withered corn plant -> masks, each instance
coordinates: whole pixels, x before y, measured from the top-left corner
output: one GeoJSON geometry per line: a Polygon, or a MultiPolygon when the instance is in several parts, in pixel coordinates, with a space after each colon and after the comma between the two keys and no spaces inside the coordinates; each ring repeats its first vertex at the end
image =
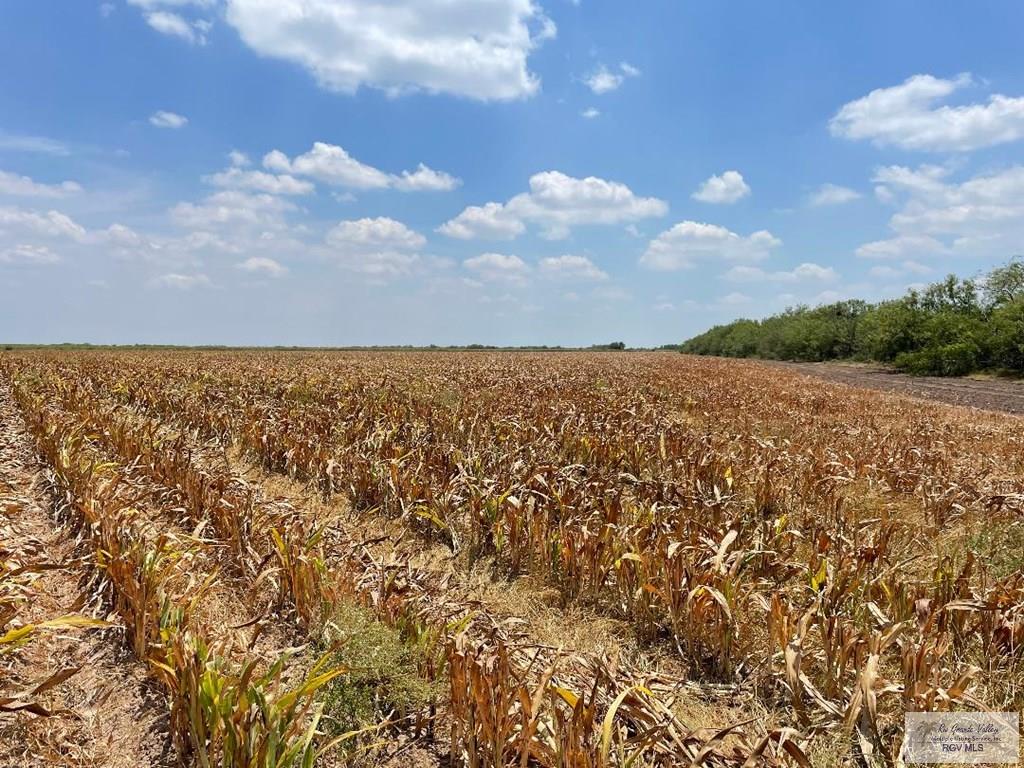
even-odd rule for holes
{"type": "Polygon", "coordinates": [[[120,615],[136,656],[146,661],[167,692],[174,740],[181,756],[204,766],[274,766],[311,765],[317,752],[313,739],[319,714],[313,700],[318,689],[345,670],[316,664],[303,680],[289,682],[288,654],[282,655],[266,669],[259,658],[245,658],[244,647],[221,626],[216,647],[208,642],[214,628],[199,619],[201,604],[218,579],[208,557],[195,538],[160,531],[142,510],[146,503],[152,503],[153,495],[137,478],[134,466],[103,459],[83,427],[47,406],[46,401],[18,387],[15,392],[28,417],[41,453],[52,467],[54,489],[62,500],[59,514],[72,520],[85,530],[96,552],[96,564],[110,593],[113,609],[120,615]]]}
{"type": "Polygon", "coordinates": [[[1020,707],[1023,560],[998,539],[1024,512],[1024,433],[1018,421],[815,382],[756,364],[665,355],[339,354],[134,354],[19,357],[10,362],[33,390],[49,392],[50,409],[72,415],[96,443],[171,492],[189,529],[208,530],[232,552],[230,566],[278,589],[277,607],[289,606],[308,625],[341,593],[354,595],[414,642],[425,644],[432,678],[449,675],[455,759],[475,764],[657,764],[675,729],[642,709],[660,702],[617,673],[600,685],[557,682],[574,670],[547,673],[554,659],[530,656],[528,641],[490,635],[488,626],[445,596],[454,583],[414,569],[403,557],[371,555],[331,525],[252,495],[225,459],[237,449],[265,470],[303,481],[324,497],[341,495],[363,519],[396,518],[422,540],[444,544],[467,571],[482,563],[498,579],[529,573],[556,589],[561,601],[628,622],[645,645],[671,648],[694,680],[750,690],[782,725],[723,733],[706,757],[739,749],[745,760],[800,760],[804,743],[793,726],[821,741],[841,732],[855,755],[897,755],[901,711],[989,706],[1020,707]],[[962,544],[984,528],[996,545],[962,544]]]}

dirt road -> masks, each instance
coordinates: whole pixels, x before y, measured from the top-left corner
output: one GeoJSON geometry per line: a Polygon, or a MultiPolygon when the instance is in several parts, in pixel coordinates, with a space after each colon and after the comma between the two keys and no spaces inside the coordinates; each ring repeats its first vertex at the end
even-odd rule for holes
{"type": "Polygon", "coordinates": [[[828,363],[792,363],[770,362],[780,366],[824,379],[872,389],[893,392],[952,404],[1020,415],[1024,415],[1024,381],[987,379],[925,377],[913,377],[875,366],[828,363]]]}

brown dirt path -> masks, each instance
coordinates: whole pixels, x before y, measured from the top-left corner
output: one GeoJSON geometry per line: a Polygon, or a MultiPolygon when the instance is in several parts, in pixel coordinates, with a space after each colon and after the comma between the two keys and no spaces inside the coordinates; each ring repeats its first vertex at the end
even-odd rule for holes
{"type": "MultiPolygon", "coordinates": [[[[143,666],[126,649],[117,630],[63,629],[33,634],[28,644],[11,656],[0,659],[0,687],[5,693],[27,689],[62,669],[81,667],[79,672],[41,696],[47,708],[71,712],[43,719],[26,713],[0,714],[0,765],[11,768],[50,766],[157,767],[177,765],[167,730],[165,701],[143,666]]],[[[31,585],[30,598],[17,618],[18,622],[35,622],[72,613],[95,613],[98,609],[87,597],[89,572],[86,549],[78,550],[70,532],[58,529],[48,513],[51,507],[39,464],[18,409],[7,386],[0,381],[0,548],[20,563],[54,563],[63,567],[44,571],[31,585]]]]}
{"type": "Polygon", "coordinates": [[[1004,379],[950,378],[936,377],[915,377],[895,372],[879,366],[832,363],[790,363],[765,361],[766,364],[781,366],[788,370],[855,386],[907,395],[950,404],[1019,415],[1024,415],[1024,381],[1004,379]]]}

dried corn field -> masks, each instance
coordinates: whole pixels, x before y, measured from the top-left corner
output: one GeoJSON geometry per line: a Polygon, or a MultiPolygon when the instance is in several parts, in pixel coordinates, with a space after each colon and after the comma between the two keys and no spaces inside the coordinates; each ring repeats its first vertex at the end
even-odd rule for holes
{"type": "Polygon", "coordinates": [[[1024,708],[1024,421],[832,384],[758,364],[655,354],[90,352],[23,352],[0,357],[0,401],[5,444],[21,458],[0,465],[0,763],[107,765],[114,735],[127,765],[268,766],[338,765],[487,766],[880,766],[898,763],[904,711],[1024,708]],[[44,617],[38,594],[65,594],[44,617]]]}

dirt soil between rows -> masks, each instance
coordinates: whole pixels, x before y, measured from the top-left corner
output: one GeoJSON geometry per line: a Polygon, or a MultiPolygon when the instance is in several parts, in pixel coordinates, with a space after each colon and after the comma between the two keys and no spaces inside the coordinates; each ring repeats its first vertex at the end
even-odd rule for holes
{"type": "Polygon", "coordinates": [[[1024,416],[1024,380],[965,378],[918,377],[899,373],[880,366],[834,363],[790,363],[774,362],[767,363],[819,378],[865,388],[896,393],[950,404],[1024,416]]]}

